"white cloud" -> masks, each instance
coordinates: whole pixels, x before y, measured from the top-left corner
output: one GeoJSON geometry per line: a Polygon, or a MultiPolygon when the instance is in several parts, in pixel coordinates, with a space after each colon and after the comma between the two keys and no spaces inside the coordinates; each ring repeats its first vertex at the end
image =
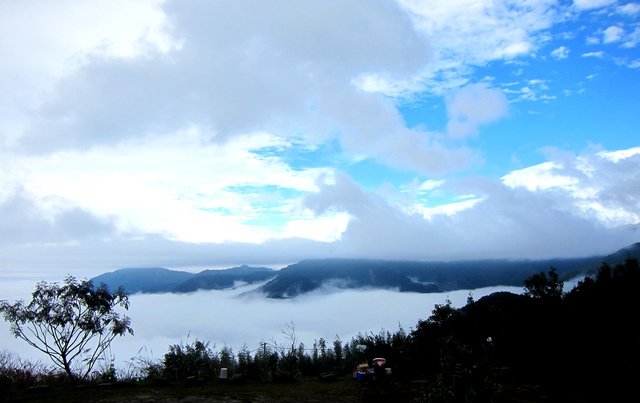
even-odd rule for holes
{"type": "Polygon", "coordinates": [[[640,154],[640,147],[636,147],[628,149],[613,151],[604,151],[597,153],[598,156],[616,163],[629,158],[636,156],[640,154]]]}
{"type": "MultiPolygon", "coordinates": [[[[115,356],[117,368],[123,370],[127,367],[126,363],[134,357],[141,357],[152,361],[161,360],[171,345],[192,343],[196,340],[209,341],[213,350],[218,351],[224,346],[232,348],[236,354],[244,344],[253,352],[261,346],[260,342],[285,344],[287,341],[281,331],[293,322],[297,339],[309,348],[320,337],[330,342],[338,335],[344,343],[359,334],[379,333],[382,329],[395,332],[400,324],[407,332],[428,316],[435,305],[450,300],[455,307],[463,307],[470,292],[466,290],[429,294],[401,293],[390,290],[344,290],[338,291],[327,288],[292,299],[269,299],[258,296],[241,296],[245,292],[250,291],[252,287],[241,287],[235,290],[215,291],[202,291],[185,294],[138,294],[130,297],[130,308],[126,313],[136,334],[115,339],[111,346],[111,353],[115,356]],[[201,309],[209,305],[215,300],[215,309],[201,309]],[[359,301],[366,301],[367,309],[363,309],[359,301]]],[[[0,342],[4,348],[16,353],[21,357],[33,360],[46,360],[45,356],[10,334],[8,322],[0,321],[0,342]]],[[[0,285],[0,294],[12,301],[16,286],[21,286],[25,290],[15,298],[28,299],[36,279],[24,285],[17,281],[3,281],[0,285]]],[[[472,291],[473,297],[477,299],[496,291],[522,292],[522,287],[488,287],[472,291]]]]}
{"type": "MultiPolygon", "coordinates": [[[[123,127],[114,122],[114,117],[126,118],[129,132],[156,130],[176,122],[180,125],[191,123],[212,127],[220,139],[257,129],[276,129],[318,135],[329,128],[324,120],[325,104],[342,103],[341,107],[372,108],[386,120],[393,118],[394,108],[386,107],[384,102],[368,101],[376,95],[354,96],[348,82],[364,71],[401,76],[414,72],[428,59],[427,47],[413,31],[409,20],[392,4],[381,2],[366,2],[368,13],[355,12],[365,4],[347,3],[333,1],[322,4],[291,2],[276,9],[262,2],[236,3],[207,3],[188,7],[178,2],[169,4],[164,8],[175,36],[181,39],[183,46],[166,56],[132,63],[97,63],[73,81],[74,87],[64,94],[64,103],[51,106],[57,112],[73,110],[74,127],[64,127],[82,134],[88,129],[111,137],[122,136],[123,127]],[[89,97],[98,94],[99,105],[82,106],[89,97]],[[107,122],[99,117],[106,107],[111,113],[107,122]],[[141,115],[142,121],[131,115],[132,111],[141,115]],[[164,115],[171,110],[170,122],[164,115]],[[99,82],[107,82],[109,87],[100,86],[99,82]],[[83,122],[91,127],[79,126],[83,122]]],[[[45,115],[47,123],[64,123],[57,119],[52,122],[45,115]]]]}
{"type": "Polygon", "coordinates": [[[349,154],[366,157],[370,156],[389,166],[416,171],[426,175],[439,174],[467,167],[478,160],[476,153],[468,148],[445,145],[439,133],[431,132],[418,128],[406,128],[402,117],[390,100],[377,95],[362,93],[335,93],[334,102],[326,104],[321,110],[324,115],[333,117],[342,124],[331,128],[341,133],[341,145],[349,154]]]}
{"type": "Polygon", "coordinates": [[[320,3],[291,1],[277,10],[263,2],[204,3],[189,7],[179,2],[164,4],[163,25],[179,44],[165,53],[155,53],[135,58],[92,57],[74,73],[58,83],[50,95],[41,99],[40,105],[26,112],[18,141],[21,151],[38,152],[65,149],[82,149],[121,142],[133,138],[170,133],[190,125],[210,128],[210,141],[220,141],[259,130],[267,130],[285,137],[294,135],[308,142],[322,142],[337,138],[345,151],[356,155],[372,157],[386,164],[427,173],[437,173],[468,166],[476,157],[466,149],[451,149],[437,140],[436,133],[407,129],[393,100],[378,93],[360,90],[358,79],[366,75],[392,80],[410,80],[422,71],[431,56],[425,37],[417,33],[405,12],[392,3],[380,1],[356,3],[336,1],[320,3]]]}
{"type": "MultiPolygon", "coordinates": [[[[303,218],[308,228],[316,226],[339,230],[328,225],[326,217],[319,223],[301,211],[296,213],[295,194],[317,190],[316,182],[331,175],[331,170],[321,168],[295,171],[274,157],[263,157],[253,151],[268,147],[288,147],[287,143],[272,135],[262,134],[241,138],[221,144],[203,142],[203,133],[195,127],[172,136],[129,142],[113,147],[95,148],[88,152],[67,151],[50,155],[18,158],[14,161],[14,169],[22,172],[22,184],[36,199],[42,207],[55,212],[68,205],[77,206],[99,217],[114,219],[120,233],[157,233],[171,239],[190,242],[213,242],[234,241],[259,242],[280,236],[281,227],[247,225],[249,221],[266,214],[288,220],[303,218]],[[279,195],[276,205],[272,206],[267,199],[270,186],[280,188],[285,195],[279,195]],[[257,196],[255,188],[261,189],[257,196]]],[[[340,234],[318,231],[313,234],[315,238],[335,239],[340,234]]],[[[297,236],[303,232],[298,224],[297,236]]]]}
{"type": "Polygon", "coordinates": [[[638,3],[627,3],[616,8],[616,12],[627,16],[635,16],[640,14],[640,4],[638,3]]]}
{"type": "Polygon", "coordinates": [[[533,56],[535,52],[548,38],[544,31],[551,26],[558,16],[555,0],[528,1],[510,0],[496,2],[488,0],[443,0],[427,2],[416,0],[400,0],[399,2],[410,14],[418,31],[426,38],[432,51],[430,63],[426,65],[418,75],[405,80],[392,80],[376,75],[368,75],[361,78],[359,85],[369,90],[382,92],[392,96],[402,96],[412,92],[426,90],[433,93],[444,94],[467,84],[474,68],[495,61],[512,61],[520,57],[533,56]]]}
{"type": "Polygon", "coordinates": [[[587,37],[586,42],[587,45],[597,45],[601,43],[600,39],[598,37],[594,36],[589,36],[591,37],[587,37]]]}
{"type": "MultiPolygon", "coordinates": [[[[640,225],[639,184],[636,173],[640,168],[640,153],[637,149],[590,153],[577,156],[556,154],[543,164],[508,173],[501,182],[488,179],[449,179],[443,184],[432,182],[426,187],[434,189],[429,192],[398,192],[402,197],[383,196],[366,191],[345,174],[337,173],[333,180],[301,181],[297,174],[271,166],[269,162],[256,162],[269,175],[282,178],[275,183],[304,189],[316,189],[303,192],[295,214],[274,237],[259,244],[248,243],[256,233],[235,242],[193,244],[142,233],[124,234],[116,232],[120,212],[112,207],[107,218],[96,218],[95,208],[73,207],[69,210],[54,209],[51,218],[41,212],[38,199],[6,199],[2,208],[4,216],[15,216],[16,220],[2,221],[2,234],[20,228],[22,236],[0,244],[0,258],[6,268],[61,270],[105,270],[126,266],[194,266],[247,263],[281,263],[316,257],[356,257],[412,259],[515,258],[565,257],[608,252],[637,241],[636,228],[640,225]],[[308,237],[315,230],[311,239],[283,238],[287,236],[308,237]],[[15,215],[17,206],[23,213],[15,215]],[[24,210],[25,205],[37,206],[24,210]]],[[[165,202],[147,198],[149,213],[141,212],[143,217],[155,216],[166,228],[165,219],[174,214],[181,215],[180,211],[161,214],[165,202]]],[[[232,195],[232,202],[250,209],[256,206],[241,195],[232,195]]],[[[235,227],[208,228],[214,232],[231,232],[226,239],[233,239],[235,227]]],[[[204,164],[203,171],[212,168],[196,154],[192,165],[204,164]]],[[[241,171],[229,170],[231,177],[247,179],[241,171]]],[[[59,172],[70,173],[72,179],[82,175],[62,168],[59,172]]],[[[129,171],[136,177],[143,177],[146,170],[129,171]]],[[[107,196],[96,187],[86,190],[107,196]]],[[[100,178],[94,167],[87,172],[100,178]]],[[[300,174],[316,177],[316,173],[304,172],[300,174]]]]}
{"type": "Polygon", "coordinates": [[[536,32],[550,26],[552,18],[552,1],[538,1],[534,2],[510,1],[501,2],[461,0],[426,3],[412,0],[402,0],[402,4],[413,13],[419,28],[433,40],[436,50],[443,53],[440,57],[457,57],[469,64],[483,63],[490,60],[514,57],[527,54],[536,47],[536,32]],[[455,25],[449,22],[456,21],[455,25]]]}
{"type": "Polygon", "coordinates": [[[557,98],[557,96],[553,95],[541,94],[539,95],[531,91],[527,91],[524,89],[528,89],[528,87],[524,87],[526,88],[523,88],[522,99],[530,100],[532,101],[536,101],[540,100],[545,102],[553,100],[557,98]]]}
{"type": "Polygon", "coordinates": [[[343,213],[336,213],[332,214],[326,214],[317,218],[314,214],[307,214],[307,217],[295,219],[288,222],[279,238],[283,239],[298,238],[307,239],[319,242],[324,242],[326,243],[339,241],[346,230],[351,218],[349,214],[343,213]]]}
{"type": "Polygon", "coordinates": [[[0,132],[6,146],[14,142],[26,125],[27,111],[38,107],[54,90],[57,81],[72,74],[95,59],[106,58],[132,58],[155,53],[168,51],[176,46],[167,33],[167,25],[158,0],[128,1],[107,1],[79,2],[66,0],[54,2],[28,1],[3,2],[0,14],[0,53],[4,61],[0,66],[0,87],[4,89],[0,95],[0,132]]]}
{"type": "Polygon", "coordinates": [[[607,44],[617,42],[623,39],[624,31],[621,27],[617,26],[610,26],[603,31],[603,43],[607,44]]]}
{"type": "Polygon", "coordinates": [[[454,138],[463,138],[468,136],[477,135],[479,126],[499,120],[507,114],[508,110],[508,102],[502,90],[490,88],[487,84],[474,84],[465,87],[448,97],[446,104],[449,121],[447,125],[447,133],[454,138]]]}
{"type": "Polygon", "coordinates": [[[421,192],[427,192],[436,189],[441,186],[447,181],[443,180],[436,180],[430,179],[420,184],[418,190],[421,192]]]}
{"type": "Polygon", "coordinates": [[[564,158],[564,161],[552,161],[532,167],[513,172],[503,177],[503,183],[511,188],[524,188],[533,192],[553,191],[565,194],[569,199],[567,209],[572,205],[586,218],[593,217],[603,225],[611,227],[640,224],[640,203],[635,202],[637,185],[640,183],[633,173],[640,164],[640,147],[631,149],[585,155],[574,158],[564,158]]]}
{"type": "Polygon", "coordinates": [[[523,187],[530,191],[546,190],[557,187],[567,187],[577,184],[578,180],[572,177],[560,175],[556,172],[561,171],[562,166],[554,162],[548,162],[509,173],[502,178],[503,183],[509,187],[513,188],[518,187],[523,187]]]}
{"type": "Polygon", "coordinates": [[[49,209],[45,208],[22,189],[18,189],[15,193],[0,200],[0,213],[3,218],[0,228],[0,248],[9,245],[32,244],[63,245],[81,240],[89,240],[107,238],[114,234],[114,223],[111,217],[97,218],[88,210],[72,205],[64,205],[56,209],[49,209]]]}
{"type": "Polygon", "coordinates": [[[551,51],[551,56],[559,60],[566,59],[569,55],[570,51],[567,47],[563,46],[561,46],[551,51]]]}
{"type": "Polygon", "coordinates": [[[533,79],[526,81],[528,85],[524,86],[519,89],[506,89],[505,92],[513,95],[517,95],[520,100],[533,101],[541,101],[546,102],[557,98],[557,95],[550,95],[547,93],[550,89],[548,84],[548,80],[533,79]]]}
{"type": "Polygon", "coordinates": [[[443,204],[433,207],[429,207],[417,204],[410,210],[422,215],[425,219],[429,220],[438,215],[453,216],[465,210],[473,208],[474,206],[483,201],[483,198],[477,198],[473,197],[465,200],[443,204]]]}
{"type": "Polygon", "coordinates": [[[624,42],[622,46],[626,48],[633,48],[637,46],[640,41],[640,26],[637,26],[634,30],[634,31],[630,33],[624,38],[624,42]]]}
{"type": "Polygon", "coordinates": [[[594,51],[596,52],[590,52],[584,53],[583,52],[582,57],[603,58],[604,56],[604,52],[602,51],[594,51]]]}
{"type": "MultiPolygon", "coordinates": [[[[462,182],[448,179],[423,181],[483,161],[479,151],[464,146],[458,140],[478,134],[481,126],[502,119],[508,112],[507,91],[522,100],[547,100],[549,81],[529,80],[500,91],[499,78],[471,85],[474,68],[496,61],[516,63],[518,57],[532,56],[550,40],[547,30],[562,17],[557,1],[509,0],[503,2],[462,0],[430,2],[345,1],[305,2],[286,0],[277,8],[265,2],[148,2],[47,3],[21,2],[3,3],[0,24],[2,62],[0,72],[0,207],[14,218],[0,222],[0,257],[4,266],[39,267],[145,265],[187,264],[238,259],[284,260],[326,255],[391,257],[470,256],[538,255],[585,252],[586,246],[558,250],[562,237],[572,236],[566,228],[577,228],[586,245],[593,246],[602,236],[598,226],[605,222],[617,231],[601,248],[629,238],[614,226],[633,225],[633,209],[608,201],[596,183],[584,188],[582,179],[568,172],[573,163],[553,161],[554,169],[528,171],[532,178],[550,180],[532,188],[476,179],[468,182],[470,189],[451,191],[462,182]],[[415,175],[415,187],[401,196],[369,193],[330,165],[349,159],[371,159],[395,169],[390,175],[415,175]],[[448,122],[444,133],[408,124],[400,109],[401,100],[386,95],[410,96],[424,90],[446,96],[448,122]],[[326,144],[336,148],[330,158],[313,160],[310,168],[287,159],[297,148],[320,149],[326,144]],[[437,200],[437,194],[475,195],[474,199],[437,200]],[[589,220],[588,211],[599,217],[611,216],[606,220],[589,220]]],[[[616,42],[631,48],[637,43],[638,29],[616,42]]],[[[551,55],[564,58],[569,50],[559,46],[551,55]]],[[[518,74],[525,78],[529,66],[518,64],[518,74]]],[[[614,60],[635,68],[637,59],[614,60]]],[[[603,51],[586,53],[582,57],[605,57],[603,51]]],[[[576,7],[596,7],[597,2],[580,2],[576,7]]]]}
{"type": "Polygon", "coordinates": [[[411,13],[417,27],[429,40],[433,53],[433,60],[421,74],[420,81],[424,87],[437,93],[445,93],[466,84],[470,68],[498,60],[512,60],[519,57],[532,55],[544,40],[543,31],[551,26],[556,16],[555,1],[546,0],[534,1],[509,0],[498,2],[487,0],[454,0],[425,2],[417,0],[401,0],[400,3],[411,13]]]}
{"type": "Polygon", "coordinates": [[[320,191],[307,199],[307,206],[320,215],[334,210],[347,212],[353,217],[340,242],[336,242],[332,248],[339,255],[413,259],[446,259],[475,258],[576,256],[582,254],[606,253],[619,247],[636,241],[636,229],[640,223],[637,189],[640,189],[637,176],[639,160],[637,152],[625,151],[607,155],[609,160],[591,152],[578,156],[556,154],[546,163],[509,173],[499,182],[480,179],[472,180],[448,181],[440,187],[443,192],[472,196],[456,201],[439,203],[418,192],[413,202],[404,198],[398,206],[365,191],[344,176],[334,184],[321,187],[320,191]],[[610,159],[621,154],[627,157],[614,163],[610,159]]]}
{"type": "Polygon", "coordinates": [[[536,79],[527,80],[529,81],[527,82],[531,85],[539,88],[545,90],[549,89],[548,85],[547,84],[548,80],[536,79]]]}
{"type": "Polygon", "coordinates": [[[573,3],[575,7],[581,10],[585,10],[599,8],[610,5],[616,3],[617,0],[574,0],[573,3]]]}
{"type": "Polygon", "coordinates": [[[628,64],[627,62],[627,67],[637,69],[635,68],[640,68],[640,59],[636,59],[632,61],[631,60],[628,64]]]}

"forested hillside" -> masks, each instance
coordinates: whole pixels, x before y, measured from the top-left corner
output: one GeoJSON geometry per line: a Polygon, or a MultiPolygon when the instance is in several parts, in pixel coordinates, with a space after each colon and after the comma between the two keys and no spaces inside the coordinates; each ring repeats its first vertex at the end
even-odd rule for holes
{"type": "Polygon", "coordinates": [[[292,298],[324,287],[335,290],[366,288],[389,289],[405,292],[430,293],[495,286],[521,286],[527,277],[551,267],[555,268],[562,279],[569,279],[573,277],[595,272],[602,261],[613,266],[629,258],[640,258],[640,242],[608,255],[566,259],[526,260],[475,260],[442,262],[436,261],[405,261],[362,259],[326,259],[304,260],[278,270],[262,267],[241,266],[222,270],[205,270],[195,273],[157,268],[122,269],[100,275],[91,280],[97,285],[104,283],[113,291],[122,285],[127,293],[152,293],[167,292],[182,293],[213,289],[218,290],[232,288],[242,284],[260,284],[256,291],[270,298],[292,298]]]}

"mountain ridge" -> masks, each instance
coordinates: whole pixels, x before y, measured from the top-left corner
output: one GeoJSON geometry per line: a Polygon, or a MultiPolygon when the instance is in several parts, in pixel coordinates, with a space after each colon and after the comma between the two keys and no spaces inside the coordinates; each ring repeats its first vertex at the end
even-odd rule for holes
{"type": "Polygon", "coordinates": [[[593,273],[604,263],[615,265],[629,258],[640,258],[640,241],[607,255],[578,258],[567,258],[532,260],[511,260],[505,259],[450,261],[424,261],[332,258],[328,259],[306,259],[277,270],[270,268],[244,265],[220,270],[205,270],[195,273],[159,268],[128,268],[102,274],[92,279],[95,284],[105,283],[112,290],[122,285],[128,293],[160,293],[164,292],[185,293],[200,290],[221,290],[234,288],[239,285],[264,283],[255,289],[269,298],[292,298],[318,289],[327,284],[335,285],[339,289],[377,288],[382,289],[394,289],[400,292],[430,293],[495,286],[522,286],[525,279],[533,274],[545,272],[554,266],[563,280],[593,273]]]}

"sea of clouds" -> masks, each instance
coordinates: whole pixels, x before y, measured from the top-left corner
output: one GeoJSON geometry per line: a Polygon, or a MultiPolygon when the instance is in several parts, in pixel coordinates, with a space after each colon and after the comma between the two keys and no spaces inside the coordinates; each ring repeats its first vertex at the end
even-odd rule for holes
{"type": "MultiPolygon", "coordinates": [[[[200,291],[187,294],[138,294],[130,296],[130,308],[126,313],[130,318],[135,334],[115,339],[110,351],[119,367],[127,366],[135,357],[159,361],[171,345],[191,343],[197,339],[207,341],[216,351],[225,346],[230,347],[236,352],[245,345],[251,350],[258,348],[261,342],[285,344],[288,340],[283,332],[293,324],[297,340],[310,347],[319,337],[331,341],[338,337],[343,341],[348,341],[359,333],[377,333],[382,330],[397,331],[400,325],[408,332],[421,320],[428,318],[435,304],[443,304],[449,299],[456,308],[464,305],[470,292],[476,299],[497,291],[522,292],[522,288],[501,286],[430,294],[402,293],[392,290],[344,290],[329,288],[290,299],[270,299],[252,291],[256,286],[241,286],[231,290],[200,291]]],[[[47,362],[46,356],[11,335],[8,322],[0,321],[0,344],[3,350],[15,353],[25,359],[47,362]]],[[[12,301],[21,298],[28,301],[35,282],[29,279],[4,277],[0,287],[0,298],[12,301]]]]}

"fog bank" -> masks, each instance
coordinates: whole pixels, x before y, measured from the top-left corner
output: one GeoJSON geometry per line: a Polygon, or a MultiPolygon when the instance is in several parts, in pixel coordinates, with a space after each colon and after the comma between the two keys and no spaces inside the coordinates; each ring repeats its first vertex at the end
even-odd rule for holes
{"type": "MultiPolygon", "coordinates": [[[[293,322],[298,341],[310,346],[321,337],[332,341],[337,336],[346,342],[359,333],[378,332],[382,329],[394,331],[401,325],[407,332],[421,320],[428,317],[435,304],[442,304],[448,299],[457,307],[464,306],[470,290],[430,294],[402,293],[391,290],[346,290],[326,289],[291,299],[268,299],[258,294],[251,294],[251,287],[240,287],[233,290],[219,291],[203,291],[187,294],[138,294],[130,297],[131,306],[128,312],[135,335],[118,338],[112,343],[112,352],[120,368],[137,356],[153,359],[161,359],[171,344],[190,343],[197,339],[208,341],[217,350],[225,345],[237,352],[245,343],[250,350],[255,350],[261,342],[286,342],[282,330],[293,322]]],[[[2,320],[0,324],[0,343],[5,350],[16,352],[20,357],[48,362],[48,358],[10,334],[8,324],[2,320]]],[[[3,299],[13,300],[22,295],[27,301],[34,284],[25,280],[3,281],[0,291],[3,299]]],[[[522,292],[521,287],[490,287],[470,291],[475,299],[497,291],[522,292]]]]}

